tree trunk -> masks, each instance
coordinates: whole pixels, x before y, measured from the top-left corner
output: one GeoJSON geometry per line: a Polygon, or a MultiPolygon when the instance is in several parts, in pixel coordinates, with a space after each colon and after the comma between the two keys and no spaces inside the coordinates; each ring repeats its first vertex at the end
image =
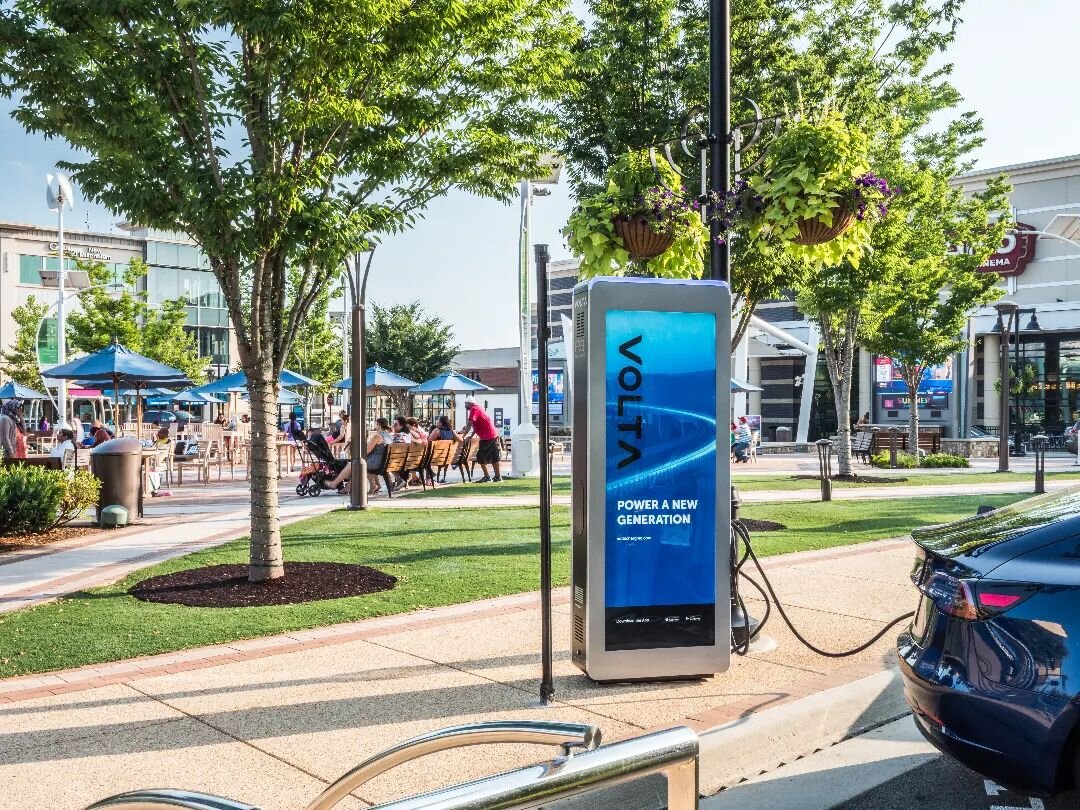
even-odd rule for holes
{"type": "Polygon", "coordinates": [[[918,413],[918,388],[922,378],[923,368],[920,366],[912,369],[904,369],[905,382],[908,388],[910,403],[909,407],[908,438],[907,444],[909,453],[918,457],[919,418],[918,413]]]}
{"type": "Polygon", "coordinates": [[[249,460],[251,475],[251,534],[249,580],[256,583],[284,576],[278,507],[277,427],[277,382],[270,357],[257,358],[253,367],[246,368],[252,413],[251,456],[249,460]]]}
{"type": "MultiPolygon", "coordinates": [[[[850,413],[851,385],[856,349],[855,337],[857,333],[859,317],[858,312],[847,312],[843,329],[835,329],[827,317],[819,319],[827,366],[833,390],[835,409],[838,423],[837,438],[834,448],[837,459],[837,475],[843,477],[854,477],[854,471],[851,448],[851,417],[850,413]]],[[[803,383],[813,385],[817,369],[807,369],[803,383]]]]}

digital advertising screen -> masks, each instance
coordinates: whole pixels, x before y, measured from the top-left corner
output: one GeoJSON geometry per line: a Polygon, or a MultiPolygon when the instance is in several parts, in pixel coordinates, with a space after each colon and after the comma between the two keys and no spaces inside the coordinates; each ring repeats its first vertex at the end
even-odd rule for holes
{"type": "Polygon", "coordinates": [[[610,310],[606,313],[605,364],[605,646],[608,651],[713,645],[715,635],[716,572],[717,400],[716,317],[715,313],[610,310]]]}
{"type": "MultiPolygon", "coordinates": [[[[903,379],[900,368],[895,361],[887,357],[876,356],[874,360],[875,366],[875,392],[879,394],[906,395],[909,389],[903,379]]],[[[928,367],[924,370],[917,394],[928,394],[932,392],[940,394],[951,394],[953,390],[953,357],[944,363],[928,367]]]]}
{"type": "MultiPolygon", "coordinates": [[[[563,415],[565,400],[565,372],[561,369],[548,371],[548,391],[549,413],[553,416],[563,415]]],[[[539,390],[538,386],[539,372],[535,367],[532,371],[532,414],[539,415],[539,390]]]]}

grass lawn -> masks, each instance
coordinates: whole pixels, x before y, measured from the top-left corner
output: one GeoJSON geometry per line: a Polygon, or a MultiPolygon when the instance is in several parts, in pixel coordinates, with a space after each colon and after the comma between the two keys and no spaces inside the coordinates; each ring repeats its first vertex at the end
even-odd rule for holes
{"type": "MultiPolygon", "coordinates": [[[[904,471],[868,469],[861,473],[878,478],[907,478],[903,483],[898,481],[896,485],[936,487],[943,485],[971,485],[985,483],[1030,482],[1034,487],[1034,473],[969,472],[957,470],[904,475],[904,471]]],[[[432,490],[411,493],[406,497],[415,498],[483,496],[539,494],[539,479],[522,479],[518,478],[496,483],[447,486],[432,490]]],[[[794,478],[792,474],[782,473],[763,475],[743,475],[733,472],[733,481],[741,492],[818,489],[820,485],[817,479],[794,478]]],[[[553,495],[570,495],[570,476],[554,476],[552,485],[553,495]]],[[[887,483],[835,481],[834,488],[857,488],[891,486],[887,483]]],[[[1074,480],[1080,482],[1080,471],[1074,472],[1047,472],[1047,480],[1074,480]]]]}
{"type": "MultiPolygon", "coordinates": [[[[125,592],[143,578],[186,568],[223,563],[247,562],[247,541],[238,541],[146,568],[117,583],[44,605],[0,616],[0,677],[85,665],[431,607],[535,590],[538,586],[538,508],[532,507],[478,509],[373,511],[364,513],[336,512],[292,524],[283,530],[286,560],[295,561],[332,561],[366,563],[397,576],[400,584],[392,591],[294,606],[221,609],[183,607],[139,602],[125,592]]],[[[972,515],[980,504],[1001,505],[1019,500],[1019,495],[876,501],[872,510],[858,502],[750,505],[743,510],[746,517],[779,521],[790,527],[787,531],[754,535],[755,547],[763,555],[836,546],[901,535],[918,526],[972,515]]],[[[567,584],[569,565],[569,510],[558,506],[553,512],[555,582],[567,584]]]]}

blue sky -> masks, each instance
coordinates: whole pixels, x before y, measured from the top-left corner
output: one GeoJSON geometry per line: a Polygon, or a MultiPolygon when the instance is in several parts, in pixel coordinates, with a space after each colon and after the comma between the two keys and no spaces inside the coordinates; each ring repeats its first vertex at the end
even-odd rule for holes
{"type": "MultiPolygon", "coordinates": [[[[966,98],[965,109],[974,109],[984,118],[987,143],[978,153],[979,166],[990,167],[1080,153],[1080,105],[1075,103],[1075,0],[968,0],[958,41],[947,58],[955,64],[954,82],[966,98]]],[[[425,219],[408,233],[392,237],[378,250],[372,266],[369,296],[383,305],[417,300],[453,324],[459,343],[464,349],[516,345],[517,202],[507,205],[454,193],[431,206],[425,219]]],[[[9,116],[10,104],[0,101],[0,219],[49,225],[53,220],[44,203],[44,176],[58,160],[71,154],[64,144],[27,134],[9,116]]],[[[573,206],[565,186],[556,186],[551,196],[534,201],[533,242],[548,242],[554,259],[569,256],[559,232],[573,206]]],[[[69,221],[106,232],[118,218],[79,199],[69,221]]]]}

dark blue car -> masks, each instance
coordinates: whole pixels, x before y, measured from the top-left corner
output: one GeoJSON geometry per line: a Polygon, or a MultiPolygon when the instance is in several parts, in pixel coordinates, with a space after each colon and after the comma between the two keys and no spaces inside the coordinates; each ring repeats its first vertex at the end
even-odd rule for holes
{"type": "Polygon", "coordinates": [[[898,638],[898,653],[908,702],[922,734],[940,750],[997,782],[1026,792],[1048,795],[1080,785],[1080,491],[1079,487],[1038,497],[958,522],[912,532],[918,551],[911,578],[923,596],[911,627],[898,638]]]}

